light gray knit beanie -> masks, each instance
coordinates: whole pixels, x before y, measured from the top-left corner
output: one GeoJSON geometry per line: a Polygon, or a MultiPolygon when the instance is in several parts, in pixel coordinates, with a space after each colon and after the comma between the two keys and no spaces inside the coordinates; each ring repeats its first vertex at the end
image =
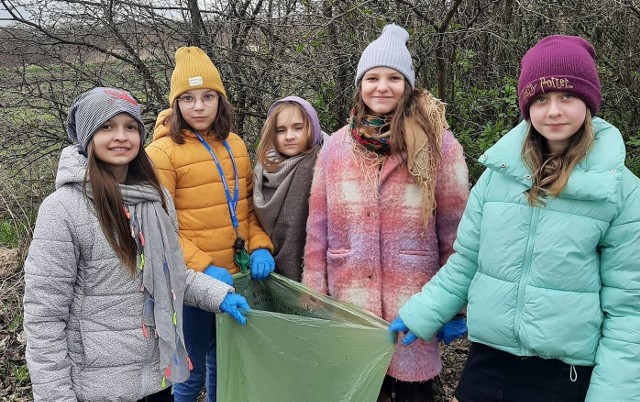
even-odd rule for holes
{"type": "Polygon", "coordinates": [[[144,124],[142,120],[140,108],[139,104],[129,92],[113,88],[97,87],[89,91],[83,93],[75,98],[70,109],[67,119],[67,132],[69,139],[79,144],[82,148],[84,154],[86,155],[88,146],[93,136],[100,126],[113,117],[121,113],[126,113],[130,115],[138,122],[143,142],[144,140],[144,124]]]}
{"type": "Polygon", "coordinates": [[[364,74],[370,69],[378,67],[387,67],[395,70],[401,73],[407,80],[413,89],[415,86],[415,74],[412,62],[412,58],[406,45],[409,38],[408,32],[400,26],[393,24],[389,24],[384,27],[381,35],[367,46],[362,54],[358,64],[355,82],[357,88],[364,74]]]}

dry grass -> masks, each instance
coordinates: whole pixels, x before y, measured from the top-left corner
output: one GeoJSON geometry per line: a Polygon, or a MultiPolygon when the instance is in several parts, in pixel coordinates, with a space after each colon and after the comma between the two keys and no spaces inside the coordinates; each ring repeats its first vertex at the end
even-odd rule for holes
{"type": "Polygon", "coordinates": [[[442,371],[435,385],[436,402],[450,402],[452,399],[468,354],[470,344],[466,338],[454,341],[449,345],[440,344],[440,348],[442,359],[442,371]]]}
{"type": "Polygon", "coordinates": [[[31,390],[24,355],[26,341],[22,325],[23,312],[22,299],[24,284],[22,270],[18,262],[18,249],[8,249],[0,247],[0,376],[0,401],[32,401],[31,390]]]}

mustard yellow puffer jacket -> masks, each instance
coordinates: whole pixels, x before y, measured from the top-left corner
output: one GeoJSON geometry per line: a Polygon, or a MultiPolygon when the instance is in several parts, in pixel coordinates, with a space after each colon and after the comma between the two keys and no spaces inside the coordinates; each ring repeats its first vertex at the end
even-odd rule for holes
{"type": "MultiPolygon", "coordinates": [[[[185,144],[176,144],[169,135],[169,127],[162,124],[163,119],[171,110],[165,110],[159,114],[154,133],[153,142],[145,148],[152,161],[162,185],[168,189],[174,200],[178,218],[181,242],[187,267],[201,272],[210,264],[226,268],[233,274],[240,270],[233,262],[233,246],[236,236],[231,220],[224,188],[217,168],[210,154],[192,131],[185,131],[185,144]]],[[[263,231],[253,211],[252,197],[253,187],[253,173],[245,143],[237,134],[230,133],[227,142],[233,154],[238,172],[239,198],[236,209],[240,234],[246,241],[250,252],[259,248],[266,248],[273,252],[273,245],[267,234],[263,231]]],[[[229,154],[220,140],[215,136],[206,137],[206,139],[221,164],[232,195],[235,184],[233,167],[229,154]]]]}

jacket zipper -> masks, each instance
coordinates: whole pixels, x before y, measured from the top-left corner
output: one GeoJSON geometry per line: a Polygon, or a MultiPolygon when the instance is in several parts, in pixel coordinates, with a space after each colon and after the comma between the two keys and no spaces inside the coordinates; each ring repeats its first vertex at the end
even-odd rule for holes
{"type": "MultiPolygon", "coordinates": [[[[537,229],[540,212],[540,207],[533,207],[532,210],[529,227],[529,234],[527,240],[527,244],[522,273],[518,284],[516,312],[516,324],[514,327],[514,335],[517,341],[520,342],[519,331],[522,320],[525,290],[531,268],[533,248],[535,243],[535,234],[537,229]]],[[[520,348],[522,351],[522,345],[520,344],[520,348]]]]}

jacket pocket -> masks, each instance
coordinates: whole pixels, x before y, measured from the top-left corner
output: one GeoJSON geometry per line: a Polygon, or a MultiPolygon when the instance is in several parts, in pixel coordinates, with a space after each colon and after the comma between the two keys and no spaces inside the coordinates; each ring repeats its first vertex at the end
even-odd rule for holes
{"type": "Polygon", "coordinates": [[[351,249],[342,249],[329,249],[326,254],[327,264],[327,268],[326,272],[328,291],[330,295],[336,298],[344,300],[350,300],[348,293],[354,279],[354,272],[361,272],[364,268],[359,266],[354,259],[354,254],[351,249]]]}
{"type": "Polygon", "coordinates": [[[335,256],[342,255],[351,253],[351,249],[343,248],[340,248],[336,249],[328,249],[327,252],[327,257],[330,258],[328,257],[332,255],[335,256]]]}
{"type": "Polygon", "coordinates": [[[327,264],[327,275],[329,283],[334,279],[343,275],[347,272],[358,267],[354,267],[353,254],[351,249],[329,249],[326,254],[327,264]]]}
{"type": "Polygon", "coordinates": [[[428,250],[400,250],[399,253],[400,255],[417,256],[430,256],[434,254],[437,254],[432,251],[428,250]]]}

